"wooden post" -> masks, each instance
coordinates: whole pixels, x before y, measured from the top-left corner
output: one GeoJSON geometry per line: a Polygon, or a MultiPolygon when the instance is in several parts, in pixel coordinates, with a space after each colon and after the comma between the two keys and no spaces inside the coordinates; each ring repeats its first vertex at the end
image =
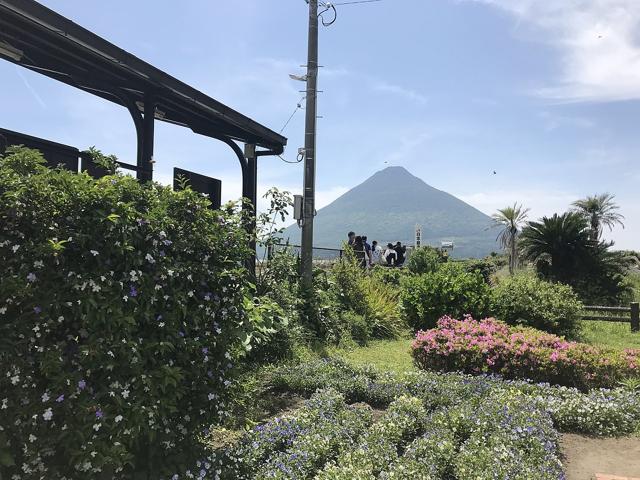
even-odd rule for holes
{"type": "Polygon", "coordinates": [[[640,303],[634,302],[630,304],[631,310],[631,332],[640,332],[640,303]]]}

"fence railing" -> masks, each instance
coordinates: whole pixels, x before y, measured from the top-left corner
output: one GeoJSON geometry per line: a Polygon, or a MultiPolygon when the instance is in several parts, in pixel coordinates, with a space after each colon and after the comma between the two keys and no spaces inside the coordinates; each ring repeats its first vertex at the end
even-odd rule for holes
{"type": "Polygon", "coordinates": [[[629,307],[613,306],[584,306],[586,313],[582,318],[586,320],[604,321],[625,323],[630,322],[632,332],[640,332],[640,303],[636,302],[632,302],[629,307]]]}
{"type": "MultiPolygon", "coordinates": [[[[343,255],[343,249],[329,248],[313,247],[313,251],[312,256],[314,260],[325,261],[329,261],[341,259],[343,255]]],[[[301,247],[300,245],[288,244],[276,244],[271,246],[267,250],[267,258],[271,258],[271,257],[275,251],[279,251],[287,248],[292,254],[299,256],[301,247]]]]}

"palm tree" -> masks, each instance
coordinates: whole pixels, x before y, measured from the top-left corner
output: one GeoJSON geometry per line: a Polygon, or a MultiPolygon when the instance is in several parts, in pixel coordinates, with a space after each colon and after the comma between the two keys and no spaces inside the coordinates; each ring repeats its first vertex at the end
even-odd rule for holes
{"type": "Polygon", "coordinates": [[[594,248],[599,243],[591,239],[591,232],[586,217],[576,212],[568,212],[561,215],[555,214],[551,217],[544,217],[538,222],[530,222],[522,231],[520,242],[523,256],[536,264],[538,271],[548,278],[566,283],[570,282],[585,261],[592,257],[594,248]]]}
{"type": "Polygon", "coordinates": [[[516,267],[518,258],[517,251],[517,244],[522,225],[526,220],[529,209],[523,209],[522,205],[515,204],[512,206],[497,210],[499,211],[492,215],[494,222],[494,227],[501,227],[502,229],[497,238],[500,243],[502,248],[508,251],[509,257],[509,271],[512,276],[516,267]]]}
{"type": "Polygon", "coordinates": [[[588,196],[587,198],[578,200],[573,203],[574,211],[584,216],[589,223],[591,231],[591,239],[595,241],[599,240],[602,234],[603,229],[606,225],[611,231],[617,223],[624,228],[623,221],[625,217],[616,211],[620,208],[614,201],[615,195],[605,193],[600,195],[588,196]]]}

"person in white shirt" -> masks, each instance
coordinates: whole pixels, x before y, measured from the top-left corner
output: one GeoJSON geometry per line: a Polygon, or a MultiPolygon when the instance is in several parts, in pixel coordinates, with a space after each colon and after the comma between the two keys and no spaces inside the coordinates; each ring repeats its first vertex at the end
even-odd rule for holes
{"type": "Polygon", "coordinates": [[[373,241],[371,247],[371,266],[373,266],[381,263],[382,257],[383,252],[381,247],[379,246],[377,241],[373,241]]]}
{"type": "Polygon", "coordinates": [[[389,243],[388,242],[387,248],[384,253],[384,257],[387,266],[396,266],[397,262],[397,253],[395,249],[394,248],[393,244],[389,243]]]}

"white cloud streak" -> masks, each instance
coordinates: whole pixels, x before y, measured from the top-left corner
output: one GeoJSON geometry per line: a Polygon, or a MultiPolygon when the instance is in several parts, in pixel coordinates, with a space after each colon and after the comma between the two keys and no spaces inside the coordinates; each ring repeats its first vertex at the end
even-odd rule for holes
{"type": "Polygon", "coordinates": [[[640,1],[636,0],[471,0],[499,8],[513,14],[517,19],[517,29],[531,27],[540,41],[548,43],[558,48],[562,57],[562,70],[557,81],[534,91],[536,95],[558,102],[594,102],[627,100],[640,98],[640,43],[637,30],[640,26],[640,1]]]}
{"type": "Polygon", "coordinates": [[[427,104],[429,98],[416,91],[399,85],[381,81],[375,81],[372,87],[373,91],[381,93],[385,93],[395,95],[411,101],[421,105],[427,104]]]}

